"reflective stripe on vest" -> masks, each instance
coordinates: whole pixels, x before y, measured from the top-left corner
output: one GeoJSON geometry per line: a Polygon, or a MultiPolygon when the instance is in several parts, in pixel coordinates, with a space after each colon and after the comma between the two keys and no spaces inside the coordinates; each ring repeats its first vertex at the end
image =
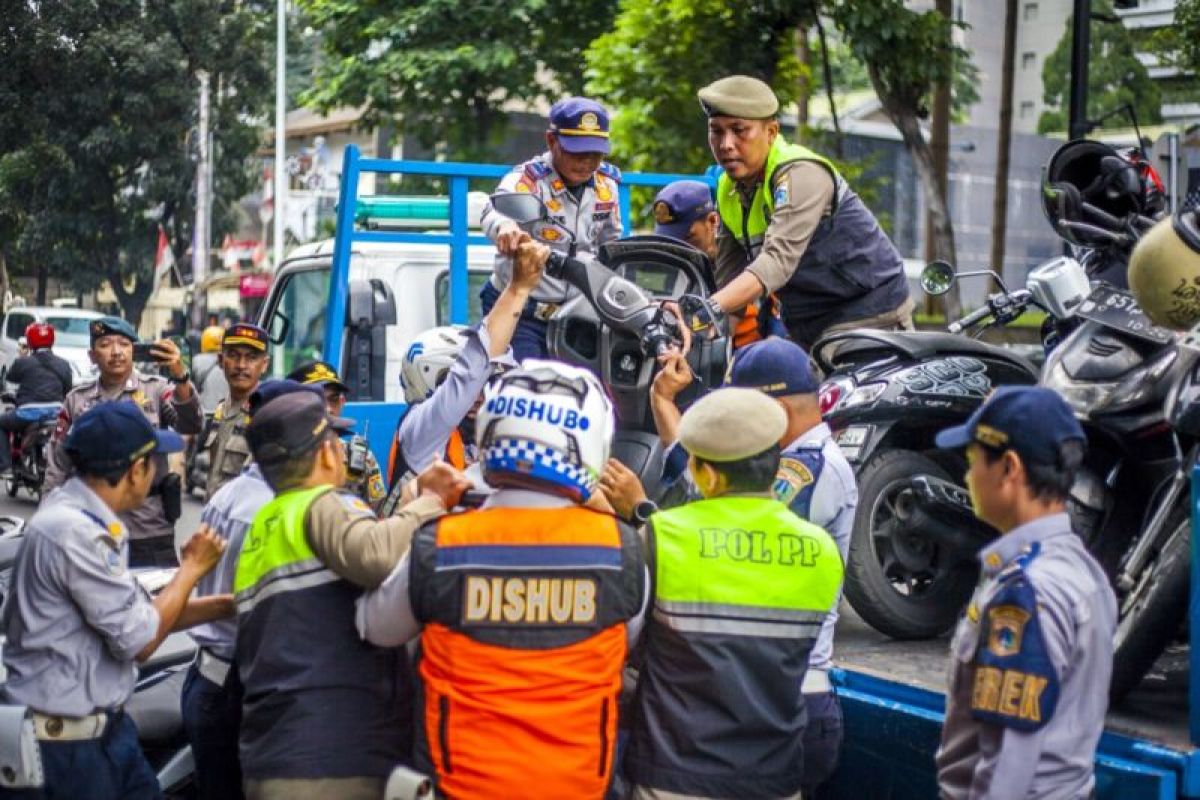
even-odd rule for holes
{"type": "Polygon", "coordinates": [[[718,634],[771,638],[815,638],[840,589],[843,567],[834,542],[824,530],[800,519],[775,499],[751,497],[719,497],[660,512],[653,517],[656,582],[654,619],[679,633],[718,634]]]}
{"type": "Polygon", "coordinates": [[[304,534],[304,521],[309,508],[318,497],[333,490],[329,485],[281,493],[259,510],[246,536],[236,566],[233,588],[239,614],[248,614],[257,603],[283,592],[308,588],[339,580],[314,554],[304,534]]]}
{"type": "Polygon", "coordinates": [[[835,196],[831,213],[836,213],[838,196],[843,182],[832,162],[828,159],[802,146],[786,143],[781,136],[776,138],[769,153],[764,170],[764,180],[757,186],[749,208],[743,207],[736,183],[724,172],[719,176],[717,190],[718,209],[722,223],[743,247],[748,258],[755,258],[760,248],[774,209],[774,181],[777,170],[782,166],[799,161],[811,161],[822,165],[830,172],[835,184],[835,196]]]}

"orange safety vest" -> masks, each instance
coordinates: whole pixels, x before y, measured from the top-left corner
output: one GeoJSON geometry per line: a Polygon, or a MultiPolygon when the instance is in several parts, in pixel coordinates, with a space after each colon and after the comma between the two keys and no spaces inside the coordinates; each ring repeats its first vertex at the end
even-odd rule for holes
{"type": "Polygon", "coordinates": [[[609,783],[617,732],[617,705],[627,648],[625,623],[638,613],[647,587],[640,545],[634,530],[615,518],[577,506],[533,509],[496,508],[448,516],[423,528],[412,543],[410,593],[416,618],[423,623],[420,671],[423,693],[423,751],[418,764],[435,768],[440,792],[454,798],[602,798],[609,783]]]}
{"type": "MultiPolygon", "coordinates": [[[[464,441],[459,431],[456,427],[450,435],[443,458],[448,464],[461,471],[466,469],[466,453],[464,441]]],[[[393,437],[389,453],[388,468],[389,483],[393,484],[402,477],[408,466],[397,475],[397,464],[401,457],[399,435],[399,425],[397,425],[397,433],[393,437]]]]}
{"type": "Polygon", "coordinates": [[[743,309],[741,318],[734,330],[734,349],[740,348],[764,338],[759,317],[765,307],[768,313],[777,318],[779,317],[779,305],[776,296],[772,294],[748,305],[743,309]]]}

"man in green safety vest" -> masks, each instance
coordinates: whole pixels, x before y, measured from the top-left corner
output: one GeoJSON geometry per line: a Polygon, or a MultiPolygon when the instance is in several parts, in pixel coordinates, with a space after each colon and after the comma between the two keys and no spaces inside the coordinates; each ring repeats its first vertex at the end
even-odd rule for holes
{"type": "MultiPolygon", "coordinates": [[[[697,92],[708,121],[708,143],[722,171],[717,186],[717,207],[722,223],[715,268],[719,291],[708,300],[712,311],[740,315],[772,292],[778,297],[789,336],[808,351],[821,334],[848,328],[912,329],[912,311],[901,256],[869,210],[828,159],[804,147],[786,142],[780,134],[778,99],[768,85],[752,77],[736,75],[720,79],[697,92]]],[[[760,314],[760,328],[770,323],[771,314],[760,314]]]]}
{"type": "Polygon", "coordinates": [[[798,798],[802,781],[805,702],[799,688],[823,621],[836,601],[843,576],[843,562],[831,537],[821,528],[802,520],[771,495],[788,418],[778,403],[756,390],[732,387],[715,390],[694,404],[680,422],[679,439],[689,455],[688,467],[705,499],[650,515],[646,528],[647,560],[653,571],[654,600],[642,645],[643,659],[634,706],[626,768],[635,800],[665,800],[683,797],[798,798]]]}

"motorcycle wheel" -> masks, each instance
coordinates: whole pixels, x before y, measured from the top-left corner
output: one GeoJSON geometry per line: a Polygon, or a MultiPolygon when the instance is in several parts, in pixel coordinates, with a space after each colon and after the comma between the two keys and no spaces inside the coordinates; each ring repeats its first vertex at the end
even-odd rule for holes
{"type": "Polygon", "coordinates": [[[19,482],[14,473],[14,476],[6,478],[6,492],[9,498],[15,498],[19,489],[19,482]]]}
{"type": "Polygon", "coordinates": [[[1110,687],[1110,702],[1116,704],[1138,685],[1173,639],[1186,618],[1189,603],[1191,522],[1186,506],[1173,517],[1171,535],[1159,553],[1147,565],[1136,587],[1119,598],[1119,616],[1114,642],[1113,672],[1110,687]]]}
{"type": "Polygon", "coordinates": [[[911,502],[910,479],[925,474],[943,480],[953,480],[944,468],[920,453],[904,450],[891,450],[873,456],[859,473],[859,497],[846,567],[845,595],[861,618],[879,632],[897,639],[928,639],[950,630],[973,589],[975,574],[939,559],[938,546],[918,531],[907,530],[901,520],[902,503],[911,502]]]}

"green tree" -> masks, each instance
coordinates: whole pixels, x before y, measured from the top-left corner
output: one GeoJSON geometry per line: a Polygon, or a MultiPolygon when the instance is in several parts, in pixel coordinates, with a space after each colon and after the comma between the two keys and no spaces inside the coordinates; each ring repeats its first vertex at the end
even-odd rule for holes
{"type": "MultiPolygon", "coordinates": [[[[1093,17],[1090,26],[1087,115],[1089,119],[1096,119],[1125,105],[1132,105],[1141,124],[1161,122],[1161,100],[1158,86],[1150,77],[1146,68],[1136,57],[1132,37],[1122,24],[1093,17]]],[[[1066,106],[1069,98],[1072,29],[1074,20],[1072,16],[1067,21],[1063,36],[1043,66],[1043,101],[1047,107],[1038,119],[1038,132],[1066,131],[1068,126],[1066,106]]],[[[1094,15],[1111,17],[1113,10],[1108,0],[1093,0],[1092,11],[1094,15]]],[[[1121,114],[1106,120],[1100,127],[1129,127],[1128,119],[1121,114]]]]}
{"type": "Polygon", "coordinates": [[[428,146],[442,145],[451,159],[485,159],[494,154],[505,133],[508,101],[531,102],[579,92],[583,84],[583,48],[610,24],[616,8],[616,0],[600,0],[583,4],[557,0],[379,0],[370,4],[340,0],[299,0],[300,8],[321,36],[321,57],[315,66],[314,85],[301,99],[323,110],[344,105],[365,105],[367,124],[392,126],[428,146]]]}
{"type": "Polygon", "coordinates": [[[60,0],[8,3],[5,34],[0,39],[0,153],[0,249],[9,265],[43,279],[48,272],[65,278],[78,290],[94,289],[107,279],[129,320],[137,322],[151,291],[157,224],[164,225],[181,256],[191,238],[195,165],[192,157],[198,69],[206,69],[212,75],[215,153],[214,233],[219,237],[233,225],[234,205],[254,181],[249,158],[258,144],[258,131],[251,121],[263,111],[263,91],[269,91],[268,64],[270,15],[245,0],[172,0],[147,4],[136,0],[111,0],[99,5],[60,0]]]}

